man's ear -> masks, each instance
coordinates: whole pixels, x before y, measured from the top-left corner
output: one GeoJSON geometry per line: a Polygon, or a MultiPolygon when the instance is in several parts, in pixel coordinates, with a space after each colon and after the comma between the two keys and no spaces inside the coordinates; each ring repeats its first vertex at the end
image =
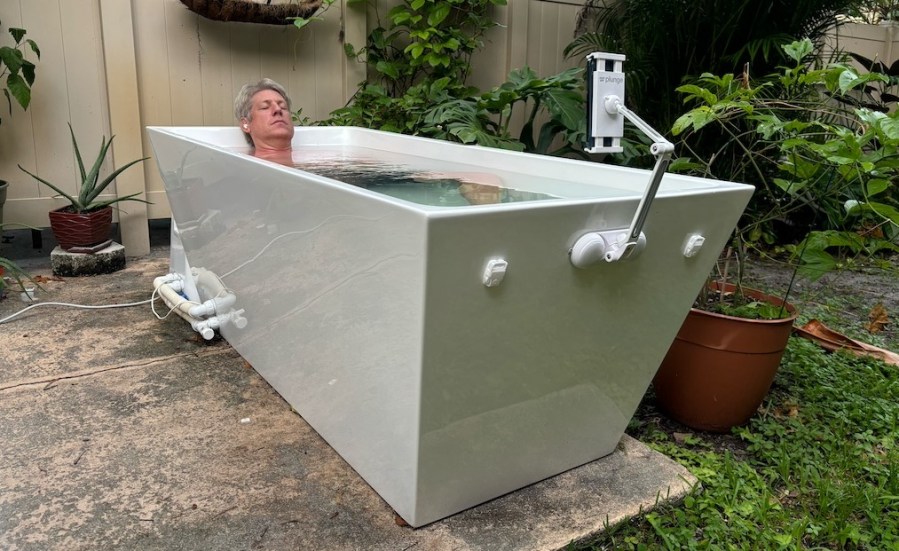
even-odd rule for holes
{"type": "Polygon", "coordinates": [[[246,133],[248,133],[248,127],[249,121],[246,117],[242,117],[240,121],[240,125],[242,130],[246,133]]]}

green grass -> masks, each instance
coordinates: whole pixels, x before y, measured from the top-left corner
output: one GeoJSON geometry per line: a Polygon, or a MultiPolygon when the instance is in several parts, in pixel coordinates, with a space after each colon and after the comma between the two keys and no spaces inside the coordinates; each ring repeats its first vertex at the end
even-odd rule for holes
{"type": "Polygon", "coordinates": [[[842,354],[827,354],[814,343],[793,337],[790,342],[777,377],[766,402],[750,423],[728,435],[696,434],[656,413],[650,392],[627,432],[689,468],[702,483],[679,504],[667,505],[611,529],[600,539],[574,548],[583,549],[899,549],[899,451],[895,450],[899,427],[899,369],[874,360],[842,354]]]}

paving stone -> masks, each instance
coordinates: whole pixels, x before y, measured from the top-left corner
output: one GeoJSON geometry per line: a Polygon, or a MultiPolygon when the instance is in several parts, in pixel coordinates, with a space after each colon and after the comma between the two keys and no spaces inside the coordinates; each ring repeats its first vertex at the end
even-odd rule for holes
{"type": "Polygon", "coordinates": [[[109,246],[97,252],[88,254],[66,251],[58,246],[51,251],[51,265],[53,274],[61,277],[87,276],[112,273],[124,268],[126,263],[125,250],[121,244],[113,242],[109,246]]]}

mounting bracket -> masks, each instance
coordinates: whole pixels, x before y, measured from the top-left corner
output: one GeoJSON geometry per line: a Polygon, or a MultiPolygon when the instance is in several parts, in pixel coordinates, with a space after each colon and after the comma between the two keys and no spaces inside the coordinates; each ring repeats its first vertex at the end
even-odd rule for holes
{"type": "Polygon", "coordinates": [[[649,151],[656,159],[648,183],[629,228],[587,232],[578,239],[570,251],[571,263],[580,268],[585,268],[602,260],[613,262],[630,258],[638,254],[645,247],[646,239],[642,230],[663,176],[669,165],[675,146],[623,104],[625,81],[622,66],[625,55],[595,52],[587,55],[587,98],[588,102],[586,151],[590,153],[611,153],[623,151],[620,142],[625,118],[653,141],[649,151]]]}

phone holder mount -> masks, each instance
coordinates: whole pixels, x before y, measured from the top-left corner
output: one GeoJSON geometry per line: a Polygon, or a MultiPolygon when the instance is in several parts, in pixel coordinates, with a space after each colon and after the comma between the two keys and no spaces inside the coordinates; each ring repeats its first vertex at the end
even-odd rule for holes
{"type": "Polygon", "coordinates": [[[649,151],[657,159],[650,175],[650,180],[639,203],[633,220],[628,228],[587,232],[578,238],[569,253],[572,264],[580,268],[585,268],[603,260],[610,263],[634,257],[645,247],[646,239],[642,229],[664,174],[670,162],[675,146],[624,105],[625,77],[622,68],[625,56],[621,54],[595,52],[587,55],[587,142],[585,150],[590,153],[612,153],[624,151],[619,142],[623,134],[625,118],[653,141],[649,151]]]}

